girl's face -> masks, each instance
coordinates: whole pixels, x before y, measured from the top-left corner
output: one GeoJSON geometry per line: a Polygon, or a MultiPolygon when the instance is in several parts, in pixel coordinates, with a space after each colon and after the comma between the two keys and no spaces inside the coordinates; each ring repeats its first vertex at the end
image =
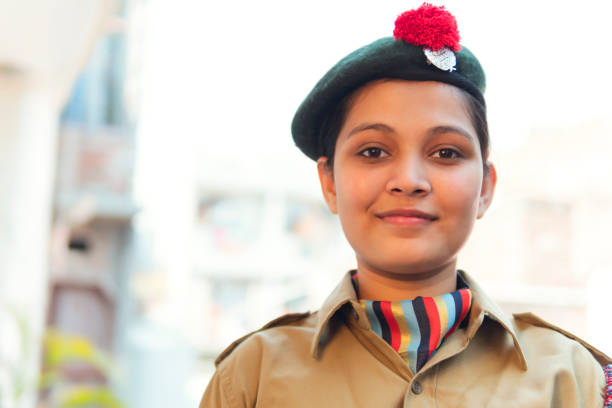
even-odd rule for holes
{"type": "Polygon", "coordinates": [[[370,83],[357,91],[337,139],[333,171],[327,167],[325,156],[318,160],[318,169],[323,193],[331,211],[338,214],[346,237],[356,253],[359,267],[391,274],[419,274],[445,267],[454,267],[457,253],[467,240],[476,219],[482,216],[491,202],[496,180],[495,170],[492,165],[484,172],[478,138],[470,119],[462,91],[445,83],[389,80],[370,83]]]}

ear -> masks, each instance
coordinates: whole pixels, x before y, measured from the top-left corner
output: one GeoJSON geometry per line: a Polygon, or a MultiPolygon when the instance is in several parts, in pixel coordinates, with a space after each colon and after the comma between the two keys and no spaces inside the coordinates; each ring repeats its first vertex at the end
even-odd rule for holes
{"type": "Polygon", "coordinates": [[[336,192],[334,180],[333,173],[332,169],[327,165],[328,158],[323,156],[317,160],[317,168],[321,187],[323,195],[329,209],[332,213],[337,214],[337,205],[336,192]]]}
{"type": "Polygon", "coordinates": [[[484,172],[482,185],[480,195],[477,214],[477,219],[482,218],[489,207],[492,201],[494,193],[497,180],[497,173],[495,167],[492,163],[487,163],[488,168],[484,172]]]}

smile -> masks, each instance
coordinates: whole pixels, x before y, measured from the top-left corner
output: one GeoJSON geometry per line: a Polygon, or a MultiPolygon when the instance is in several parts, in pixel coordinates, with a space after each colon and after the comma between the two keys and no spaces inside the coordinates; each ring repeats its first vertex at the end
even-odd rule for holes
{"type": "Polygon", "coordinates": [[[376,217],[387,223],[399,226],[420,226],[427,225],[438,219],[436,216],[416,209],[397,209],[388,211],[376,213],[376,217]]]}

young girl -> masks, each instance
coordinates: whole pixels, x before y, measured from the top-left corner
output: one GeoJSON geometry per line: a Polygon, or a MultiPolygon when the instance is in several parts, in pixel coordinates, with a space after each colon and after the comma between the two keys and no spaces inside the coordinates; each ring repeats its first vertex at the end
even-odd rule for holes
{"type": "Polygon", "coordinates": [[[507,316],[482,291],[471,276],[456,269],[457,254],[470,235],[475,220],[483,216],[491,203],[497,179],[495,167],[488,160],[489,140],[484,99],[485,77],[479,62],[469,50],[460,46],[455,18],[443,8],[425,4],[398,17],[393,37],[383,38],[353,52],[335,65],[318,83],[298,109],[291,128],[296,145],[316,162],[323,195],[330,210],[339,216],[344,233],[356,254],[357,270],[348,273],[316,313],[289,314],[234,342],[216,359],[216,371],[204,395],[201,407],[601,407],[612,407],[610,359],[581,340],[529,314],[507,316]]]}

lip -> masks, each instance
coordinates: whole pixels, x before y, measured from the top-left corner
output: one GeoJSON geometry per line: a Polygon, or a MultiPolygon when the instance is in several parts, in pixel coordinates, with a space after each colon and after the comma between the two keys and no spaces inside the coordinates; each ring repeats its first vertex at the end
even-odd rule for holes
{"type": "Polygon", "coordinates": [[[405,226],[409,226],[426,225],[438,219],[435,215],[416,209],[410,208],[402,208],[398,209],[392,209],[392,210],[375,213],[375,216],[385,222],[396,225],[405,226]]]}

